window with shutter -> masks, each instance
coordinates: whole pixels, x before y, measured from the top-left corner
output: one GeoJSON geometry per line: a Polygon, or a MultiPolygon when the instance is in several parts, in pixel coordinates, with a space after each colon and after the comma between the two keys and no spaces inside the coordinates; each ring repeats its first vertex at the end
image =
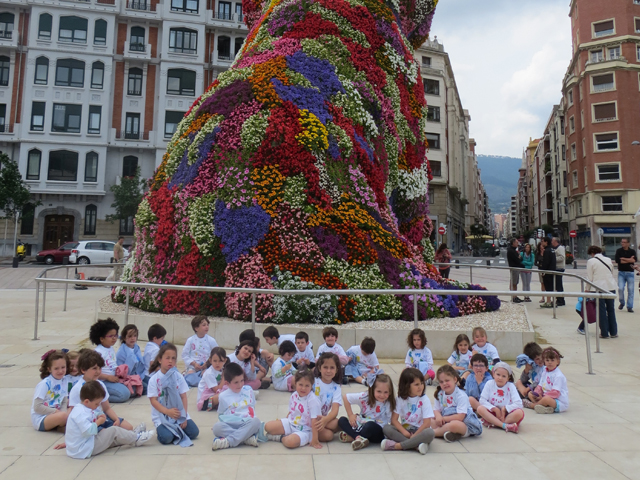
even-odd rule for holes
{"type": "Polygon", "coordinates": [[[615,88],[614,81],[614,73],[609,73],[602,75],[594,76],[590,77],[592,78],[593,91],[597,93],[600,92],[612,90],[615,88]]]}
{"type": "Polygon", "coordinates": [[[617,119],[616,108],[616,103],[608,103],[606,104],[598,104],[593,106],[594,118],[594,122],[599,122],[615,120],[617,119]]]}
{"type": "Polygon", "coordinates": [[[608,20],[606,21],[593,24],[594,34],[595,37],[600,37],[614,34],[614,20],[608,20]]]}

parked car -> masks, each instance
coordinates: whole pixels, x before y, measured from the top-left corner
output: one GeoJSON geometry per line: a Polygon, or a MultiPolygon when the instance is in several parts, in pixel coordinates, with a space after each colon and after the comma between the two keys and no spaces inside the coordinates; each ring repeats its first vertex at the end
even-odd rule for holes
{"type": "MultiPolygon", "coordinates": [[[[100,264],[111,263],[115,242],[99,240],[80,241],[72,251],[69,257],[69,262],[82,265],[91,264],[100,264]]],[[[128,252],[125,248],[125,257],[128,256],[128,252]]]]}
{"type": "Polygon", "coordinates": [[[56,249],[52,249],[40,251],[36,256],[36,262],[43,262],[48,265],[56,263],[62,263],[64,257],[69,257],[72,249],[76,248],[79,244],[79,242],[68,242],[56,249]]]}

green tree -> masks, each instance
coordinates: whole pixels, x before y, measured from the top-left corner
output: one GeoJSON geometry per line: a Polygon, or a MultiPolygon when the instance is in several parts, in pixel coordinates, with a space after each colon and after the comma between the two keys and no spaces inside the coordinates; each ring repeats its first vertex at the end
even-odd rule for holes
{"type": "Polygon", "coordinates": [[[22,178],[17,163],[9,158],[6,154],[0,152],[0,210],[3,210],[6,218],[15,218],[17,213],[21,213],[25,206],[31,202],[31,195],[28,187],[22,178]]]}
{"type": "Polygon", "coordinates": [[[109,190],[114,194],[115,200],[110,206],[115,209],[116,213],[111,215],[107,215],[106,219],[112,223],[117,220],[125,220],[135,216],[143,197],[143,189],[146,181],[140,179],[140,169],[138,168],[135,175],[131,177],[123,177],[119,185],[112,185],[109,190]]]}

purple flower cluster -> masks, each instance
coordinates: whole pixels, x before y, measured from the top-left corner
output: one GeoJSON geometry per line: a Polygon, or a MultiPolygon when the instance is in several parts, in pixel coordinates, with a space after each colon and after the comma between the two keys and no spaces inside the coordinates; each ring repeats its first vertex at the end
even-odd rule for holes
{"type": "Polygon", "coordinates": [[[278,95],[282,101],[288,101],[292,103],[301,110],[305,109],[314,114],[320,121],[323,125],[332,120],[332,116],[328,112],[323,95],[314,89],[294,85],[292,86],[285,86],[277,79],[273,79],[272,83],[278,95]]]}
{"type": "Polygon", "coordinates": [[[286,6],[273,13],[268,25],[269,34],[273,36],[281,36],[292,28],[295,23],[297,23],[303,19],[305,14],[304,6],[302,1],[298,1],[286,6]]]}
{"type": "Polygon", "coordinates": [[[347,260],[348,256],[348,252],[346,247],[340,239],[341,238],[322,227],[314,227],[312,231],[313,232],[313,236],[322,253],[326,257],[331,257],[336,259],[347,260]]]}
{"type": "Polygon", "coordinates": [[[329,146],[328,151],[334,160],[336,160],[340,158],[340,150],[335,139],[332,134],[329,134],[328,138],[329,146]]]}
{"type": "Polygon", "coordinates": [[[389,23],[379,20],[376,23],[376,27],[378,34],[382,36],[396,51],[400,56],[404,57],[405,51],[398,36],[389,23]]]}
{"type": "Polygon", "coordinates": [[[361,137],[358,134],[354,133],[354,136],[356,140],[357,140],[359,144],[366,153],[370,161],[373,162],[374,160],[374,155],[372,150],[368,143],[361,137]]]}
{"type": "Polygon", "coordinates": [[[246,254],[260,242],[267,234],[271,218],[269,214],[259,205],[229,209],[222,200],[217,200],[215,206],[214,224],[215,234],[220,238],[221,250],[228,264],[234,262],[242,255],[246,254]]]}
{"type": "Polygon", "coordinates": [[[240,105],[246,104],[250,102],[254,99],[254,95],[252,91],[251,83],[248,81],[237,81],[226,87],[219,89],[204,102],[198,111],[197,115],[204,113],[218,114],[226,117],[240,105]]]}
{"type": "Polygon", "coordinates": [[[300,51],[286,58],[287,66],[292,70],[301,74],[325,96],[328,101],[332,95],[339,93],[344,93],[344,89],[335,72],[336,68],[332,64],[325,60],[307,56],[304,52],[300,51]]]}

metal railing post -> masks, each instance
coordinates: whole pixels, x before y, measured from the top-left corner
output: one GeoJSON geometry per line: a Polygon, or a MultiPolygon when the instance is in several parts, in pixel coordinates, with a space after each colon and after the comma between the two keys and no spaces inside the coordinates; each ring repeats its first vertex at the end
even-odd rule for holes
{"type": "Polygon", "coordinates": [[[473,283],[472,271],[473,267],[473,266],[470,265],[469,270],[470,275],[470,279],[469,283],[473,283]]]}
{"type": "MultiPolygon", "coordinates": [[[[600,336],[599,332],[600,318],[600,304],[601,300],[599,296],[596,301],[596,326],[595,330],[596,336],[596,353],[601,353],[600,350],[600,336]]],[[[600,332],[601,334],[601,329],[600,332]]]]}
{"type": "Polygon", "coordinates": [[[256,295],[254,291],[252,294],[252,330],[256,331],[255,330],[256,326],[256,295]]]}
{"type": "Polygon", "coordinates": [[[130,290],[128,285],[126,288],[126,302],[125,311],[124,322],[125,326],[129,324],[129,320],[128,322],[129,316],[130,295],[130,290]]]}
{"type": "Polygon", "coordinates": [[[414,328],[418,328],[418,310],[417,295],[415,292],[413,296],[414,317],[414,328]]]}
{"type": "Polygon", "coordinates": [[[36,291],[35,312],[35,319],[34,332],[34,336],[33,340],[38,340],[37,334],[38,332],[38,318],[39,296],[40,284],[37,280],[36,283],[36,291]]]}
{"type": "MultiPolygon", "coordinates": [[[[46,299],[46,295],[47,283],[45,280],[43,283],[43,296],[42,315],[42,322],[45,322],[45,315],[46,299]]],[[[46,270],[45,273],[44,277],[46,280],[46,270]]]]}
{"type": "MultiPolygon", "coordinates": [[[[68,283],[65,283],[65,287],[64,302],[63,311],[67,312],[67,301],[68,287],[68,283]]],[[[68,281],[69,275],[69,268],[66,268],[66,278],[68,281]]]]}
{"type": "MultiPolygon", "coordinates": [[[[583,297],[583,316],[585,336],[586,347],[588,368],[588,374],[593,375],[593,371],[591,354],[590,345],[590,340],[589,335],[590,337],[589,327],[587,305],[587,299],[583,297]]],[[[597,335],[597,328],[596,333],[597,335]]]]}
{"type": "MultiPolygon", "coordinates": [[[[552,297],[553,313],[553,319],[556,319],[557,317],[556,312],[557,314],[557,297],[552,297]]],[[[556,284],[557,278],[556,274],[553,274],[554,285],[554,289],[556,284]]]]}

